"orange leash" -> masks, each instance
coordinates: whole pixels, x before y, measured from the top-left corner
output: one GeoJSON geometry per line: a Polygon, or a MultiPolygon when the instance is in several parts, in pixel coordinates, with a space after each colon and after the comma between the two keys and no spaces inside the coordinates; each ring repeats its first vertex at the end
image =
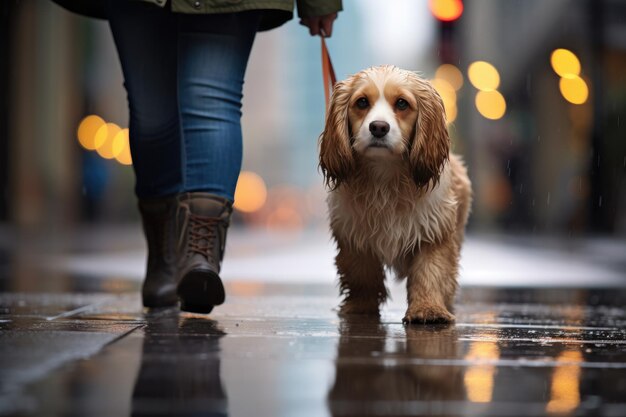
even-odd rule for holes
{"type": "Polygon", "coordinates": [[[335,73],[325,41],[324,35],[322,33],[321,40],[321,50],[322,66],[324,89],[326,108],[327,113],[329,108],[330,103],[330,99],[334,86],[337,82],[335,73]]]}

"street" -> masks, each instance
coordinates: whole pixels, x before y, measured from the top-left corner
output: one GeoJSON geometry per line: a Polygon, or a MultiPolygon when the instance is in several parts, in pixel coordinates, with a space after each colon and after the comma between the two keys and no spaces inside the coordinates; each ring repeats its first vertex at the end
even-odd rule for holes
{"type": "Polygon", "coordinates": [[[277,416],[445,415],[458,416],[625,415],[626,367],[626,299],[620,242],[586,240],[560,247],[556,240],[512,239],[470,235],[463,255],[460,292],[456,304],[457,323],[450,325],[401,325],[405,304],[402,286],[391,282],[392,301],[386,305],[380,317],[338,318],[336,308],[340,301],[334,284],[333,247],[324,232],[282,234],[233,230],[223,273],[227,286],[227,301],[208,316],[178,312],[176,308],[150,311],[143,310],[138,292],[143,266],[143,247],[138,228],[122,230],[82,231],[48,240],[32,237],[17,239],[4,230],[3,241],[19,242],[12,253],[5,248],[0,303],[0,414],[12,416],[49,415],[101,416],[148,415],[277,416]],[[25,248],[35,262],[23,264],[25,248]]]}

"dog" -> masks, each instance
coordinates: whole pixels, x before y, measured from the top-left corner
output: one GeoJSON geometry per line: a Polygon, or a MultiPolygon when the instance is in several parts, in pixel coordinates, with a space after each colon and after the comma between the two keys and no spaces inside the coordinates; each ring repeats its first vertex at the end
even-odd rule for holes
{"type": "Polygon", "coordinates": [[[393,270],[399,279],[406,278],[408,306],[403,323],[445,323],[454,321],[453,305],[457,284],[460,252],[472,198],[471,184],[465,166],[459,157],[450,153],[450,142],[442,99],[430,83],[415,73],[392,66],[380,66],[366,69],[335,85],[326,117],[325,128],[319,139],[319,165],[329,192],[327,200],[332,234],[338,248],[335,263],[338,271],[340,292],[343,298],[339,314],[378,314],[379,308],[389,296],[384,282],[385,268],[393,270]]]}

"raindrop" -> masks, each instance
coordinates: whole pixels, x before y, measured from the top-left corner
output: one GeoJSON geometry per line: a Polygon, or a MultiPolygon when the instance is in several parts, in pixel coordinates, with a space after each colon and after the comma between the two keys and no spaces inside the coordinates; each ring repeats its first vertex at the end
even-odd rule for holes
{"type": "Polygon", "coordinates": [[[537,141],[540,142],[541,138],[541,137],[539,134],[537,137],[537,141]]]}
{"type": "Polygon", "coordinates": [[[550,192],[548,192],[547,197],[547,204],[549,207],[550,203],[551,196],[550,192]]]}
{"type": "Polygon", "coordinates": [[[520,194],[522,194],[523,190],[523,184],[520,184],[520,192],[519,190],[520,194]]]}
{"type": "Polygon", "coordinates": [[[600,195],[599,200],[598,206],[601,207],[602,205],[602,195],[601,197],[600,195]]]}

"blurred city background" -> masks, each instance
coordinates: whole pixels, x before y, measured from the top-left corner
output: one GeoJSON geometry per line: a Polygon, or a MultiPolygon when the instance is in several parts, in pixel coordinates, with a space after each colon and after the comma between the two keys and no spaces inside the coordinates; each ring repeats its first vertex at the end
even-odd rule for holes
{"type": "MultiPolygon", "coordinates": [[[[414,1],[345,0],[328,47],[339,79],[372,65],[389,64],[417,71],[432,80],[445,101],[455,151],[465,157],[476,195],[468,235],[537,236],[564,241],[575,238],[600,237],[623,243],[626,238],[626,3],[619,0],[471,0],[414,1]]],[[[73,15],[48,0],[6,0],[1,2],[0,91],[0,218],[5,244],[10,246],[14,230],[45,234],[52,240],[69,230],[139,230],[133,176],[127,141],[127,104],[121,71],[107,22],[73,15]]],[[[243,105],[244,154],[243,172],[238,185],[234,229],[243,233],[236,242],[249,242],[260,232],[326,231],[325,192],[318,169],[317,140],[325,122],[319,42],[294,20],[276,30],[257,35],[247,72],[243,105]]],[[[623,253],[614,256],[625,267],[623,253]]],[[[142,244],[139,232],[132,244],[142,244]]]]}
{"type": "Polygon", "coordinates": [[[626,0],[345,0],[328,45],[339,79],[372,65],[389,64],[420,72],[434,83],[444,99],[455,149],[466,160],[476,196],[462,254],[456,326],[401,326],[405,300],[402,285],[388,279],[393,300],[385,306],[381,321],[338,320],[334,308],[339,304],[333,246],[328,233],[324,190],[318,169],[317,139],[325,121],[319,42],[294,20],[256,38],[246,77],[243,112],[244,160],[222,274],[228,294],[226,303],[207,316],[143,311],[139,295],[146,253],[133,191],[134,179],[128,146],[127,103],[120,67],[107,23],[71,14],[49,0],[0,0],[0,415],[204,415],[217,408],[219,415],[354,415],[398,411],[393,415],[625,415],[626,167],[626,0]]]}

